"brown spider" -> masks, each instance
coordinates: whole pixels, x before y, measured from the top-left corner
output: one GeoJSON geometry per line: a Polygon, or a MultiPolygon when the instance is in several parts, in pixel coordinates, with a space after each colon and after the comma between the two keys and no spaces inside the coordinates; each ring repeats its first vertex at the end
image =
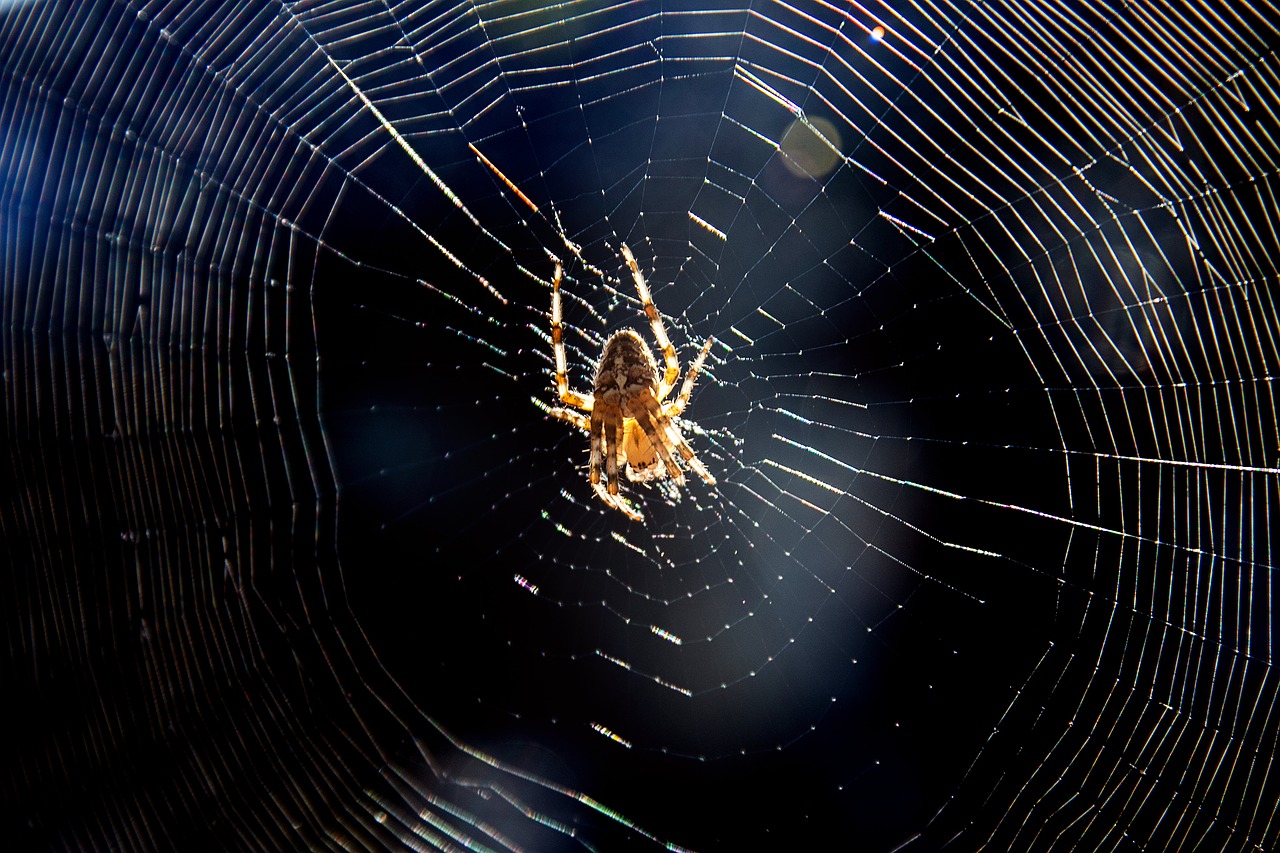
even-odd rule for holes
{"type": "Polygon", "coordinates": [[[556,364],[555,378],[560,401],[569,408],[551,408],[549,413],[586,431],[590,438],[589,479],[595,491],[605,503],[637,521],[644,517],[619,495],[619,469],[625,465],[627,478],[635,483],[670,476],[676,485],[684,486],[684,476],[676,457],[713,486],[716,481],[690,448],[673,418],[682,414],[714,338],[708,338],[688,372],[677,398],[663,402],[675,386],[681,372],[677,356],[631,250],[623,243],[621,251],[634,280],[645,313],[665,362],[665,374],[659,375],[654,355],[639,334],[628,328],[614,333],[606,342],[596,368],[593,394],[581,394],[569,389],[559,287],[563,276],[563,266],[556,260],[552,292],[551,333],[556,364]]]}

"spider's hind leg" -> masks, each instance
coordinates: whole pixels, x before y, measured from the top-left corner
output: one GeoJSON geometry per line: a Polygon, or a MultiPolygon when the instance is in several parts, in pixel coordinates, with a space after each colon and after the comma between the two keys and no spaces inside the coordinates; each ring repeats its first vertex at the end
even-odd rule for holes
{"type": "Polygon", "coordinates": [[[620,495],[611,495],[601,482],[592,485],[597,494],[605,504],[621,512],[633,521],[643,521],[643,515],[632,507],[628,501],[620,495]]]}
{"type": "Polygon", "coordinates": [[[623,419],[618,411],[611,409],[606,415],[604,421],[604,435],[608,440],[609,445],[605,451],[605,460],[608,492],[612,495],[617,495],[619,490],[619,470],[625,463],[623,443],[623,419]]]}
{"type": "Polygon", "coordinates": [[[601,470],[603,462],[603,412],[597,408],[592,410],[588,428],[590,439],[589,478],[594,488],[601,485],[601,470]]]}
{"type": "Polygon", "coordinates": [[[614,464],[614,469],[615,482],[622,473],[627,470],[626,439],[625,420],[619,415],[616,419],[615,427],[614,464]]]}

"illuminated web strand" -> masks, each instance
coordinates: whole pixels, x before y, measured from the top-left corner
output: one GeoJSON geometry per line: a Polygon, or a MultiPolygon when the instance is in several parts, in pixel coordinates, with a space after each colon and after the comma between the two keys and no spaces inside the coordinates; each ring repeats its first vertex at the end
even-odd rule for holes
{"type": "Polygon", "coordinates": [[[592,722],[590,726],[593,730],[614,742],[617,743],[627,749],[631,749],[633,745],[632,743],[601,724],[592,722]]]}
{"type": "MultiPolygon", "coordinates": [[[[601,658],[627,671],[648,679],[656,684],[687,697],[692,697],[695,693],[690,689],[670,682],[656,675],[638,670],[629,662],[596,649],[595,654],[601,658]]],[[[658,633],[662,629],[655,629],[653,633],[658,633]]]]}
{"type": "Polygon", "coordinates": [[[472,143],[468,142],[468,146],[481,162],[492,170],[508,188],[511,191],[535,213],[539,212],[536,204],[522,191],[494,164],[472,143]]]}
{"type": "MultiPolygon", "coordinates": [[[[621,813],[582,793],[505,763],[459,740],[446,730],[433,721],[433,726],[450,741],[455,748],[498,770],[524,780],[582,803],[597,812],[651,840],[661,843],[670,850],[682,850],[686,849],[661,840],[621,813]]],[[[529,817],[546,826],[569,835],[574,835],[573,829],[562,822],[551,818],[524,804],[510,792],[493,783],[472,783],[479,787],[488,788],[509,801],[529,817]]],[[[464,779],[458,779],[459,784],[468,784],[464,779]]]]}
{"type": "MultiPolygon", "coordinates": [[[[379,200],[416,230],[456,266],[465,271],[470,272],[458,258],[431,235],[411,221],[404,211],[374,191],[354,174],[339,164],[321,150],[310,140],[304,137],[299,139],[298,143],[316,155],[322,157],[329,165],[343,173],[346,180],[360,187],[379,200]]],[[[326,54],[326,58],[363,102],[372,108],[382,124],[394,134],[400,144],[425,167],[425,165],[403,138],[398,133],[347,76],[332,58],[326,54]]],[[[507,300],[483,277],[472,273],[482,285],[505,304],[507,300]]],[[[429,175],[446,194],[459,203],[460,199],[431,171],[427,170],[429,175]]],[[[299,24],[299,28],[311,42],[316,43],[308,30],[300,25],[293,13],[293,9],[290,5],[286,9],[291,20],[299,24]]],[[[323,245],[343,257],[347,256],[330,244],[310,234],[318,245],[323,245]]],[[[288,225],[301,233],[307,233],[296,224],[282,218],[280,223],[288,225]]],[[[237,97],[245,97],[259,113],[263,112],[260,106],[238,91],[237,97]]],[[[351,259],[354,263],[373,269],[378,269],[366,261],[351,259]]],[[[257,207],[259,202],[245,196],[244,203],[257,207]]],[[[228,86],[227,78],[218,78],[217,85],[224,88],[228,86]]],[[[227,186],[225,190],[233,195],[240,195],[239,191],[227,186]]],[[[196,60],[184,46],[181,51],[194,61],[196,60]]],[[[444,295],[448,296],[424,281],[426,286],[444,295]]],[[[275,116],[270,116],[270,122],[276,123],[275,116]]],[[[286,132],[294,133],[293,129],[285,127],[286,132]]],[[[470,213],[464,209],[464,213],[470,217],[470,213]]],[[[212,176],[205,176],[209,180],[213,180],[212,176]]],[[[164,32],[160,34],[167,38],[164,32]]],[[[491,238],[496,239],[486,231],[491,238]]]]}
{"type": "Polygon", "coordinates": [[[712,225],[707,221],[690,210],[688,214],[690,219],[709,233],[715,236],[722,241],[727,240],[727,235],[722,231],[712,225]]]}
{"type": "MultiPolygon", "coordinates": [[[[487,157],[474,145],[474,144],[469,142],[468,146],[482,164],[489,168],[510,191],[533,212],[537,214],[542,220],[555,229],[561,244],[591,273],[601,279],[605,278],[604,272],[586,260],[582,253],[582,247],[568,238],[559,219],[559,215],[556,211],[554,221],[548,220],[535,203],[487,157]]],[[[557,260],[553,254],[552,261],[557,260]]]]}
{"type": "Polygon", "coordinates": [[[456,194],[427,164],[403,136],[333,58],[327,57],[330,66],[336,71],[346,84],[372,114],[379,124],[430,180],[476,227],[480,228],[481,224],[456,194]]]}
{"type": "MultiPolygon", "coordinates": [[[[1112,535],[1129,540],[1174,548],[1185,553],[1227,559],[1225,555],[1189,545],[1155,539],[1141,534],[1097,524],[1011,503],[1005,503],[990,499],[962,495],[925,484],[854,466],[822,452],[780,435],[773,435],[779,440],[855,473],[865,474],[874,478],[917,489],[959,501],[969,501],[1018,512],[1061,523],[1073,527],[1112,535]]],[[[942,544],[991,556],[1001,556],[971,547],[937,540],[942,544]]],[[[1200,465],[1188,463],[1187,467],[1204,467],[1216,469],[1222,467],[1215,465],[1200,465]]],[[[1227,470],[1241,470],[1234,466],[1227,466],[1227,470]]],[[[1263,469],[1261,473],[1270,473],[1270,469],[1263,469]]]]}
{"type": "MultiPolygon", "coordinates": [[[[425,162],[415,150],[330,55],[327,59],[330,65],[371,113],[380,125],[441,192],[477,227],[501,247],[502,243],[493,236],[466,207],[461,200],[425,162]]],[[[442,254],[461,270],[471,272],[464,263],[433,236],[417,225],[412,225],[442,254]]],[[[508,301],[486,278],[476,273],[471,273],[489,292],[504,304],[508,301]]],[[[393,209],[407,221],[412,221],[397,207],[392,205],[393,209]]]]}

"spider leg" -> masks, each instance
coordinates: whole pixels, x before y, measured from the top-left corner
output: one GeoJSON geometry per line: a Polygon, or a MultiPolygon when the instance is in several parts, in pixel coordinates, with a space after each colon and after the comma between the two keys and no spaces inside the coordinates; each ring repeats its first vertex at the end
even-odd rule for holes
{"type": "MultiPolygon", "coordinates": [[[[685,439],[677,426],[663,412],[659,404],[651,399],[645,402],[646,412],[653,427],[653,443],[667,465],[669,474],[675,467],[674,454],[678,453],[687,465],[709,484],[715,485],[716,481],[707,468],[703,465],[685,439]]],[[[683,477],[671,474],[678,484],[683,485],[683,477]]]]}
{"type": "Polygon", "coordinates": [[[564,420],[580,428],[586,432],[591,433],[589,419],[583,414],[574,410],[556,407],[549,409],[548,412],[551,416],[564,420]]]}
{"type": "Polygon", "coordinates": [[[615,408],[610,408],[605,417],[604,429],[609,443],[605,459],[607,479],[607,488],[610,495],[618,496],[619,488],[619,468],[624,459],[623,440],[623,422],[619,412],[615,408]]]}
{"type": "Polygon", "coordinates": [[[662,353],[665,364],[665,373],[656,392],[656,399],[663,400],[675,385],[680,373],[679,363],[675,349],[667,335],[661,316],[654,305],[650,291],[640,271],[634,255],[624,242],[620,248],[634,280],[645,313],[650,323],[652,331],[662,353]]]}
{"type": "Polygon", "coordinates": [[[593,423],[598,419],[599,427],[593,434],[593,450],[598,450],[603,459],[606,471],[605,480],[601,482],[598,465],[592,469],[592,485],[598,496],[609,506],[618,510],[632,520],[642,520],[643,516],[628,503],[619,493],[619,468],[625,459],[623,445],[623,420],[620,411],[613,407],[602,407],[593,412],[593,423]]]}
{"type": "Polygon", "coordinates": [[[617,494],[617,481],[618,453],[621,447],[620,436],[616,440],[622,424],[619,412],[616,426],[611,426],[612,417],[607,418],[603,407],[592,410],[590,418],[573,411],[557,409],[551,412],[565,412],[564,418],[587,430],[590,436],[589,478],[593,489],[605,504],[621,512],[631,520],[642,521],[644,517],[629,505],[626,500],[617,494]],[[607,480],[602,483],[601,468],[607,465],[607,480]],[[615,445],[605,448],[606,434],[615,445]]]}
{"type": "Polygon", "coordinates": [[[621,512],[633,521],[643,521],[643,515],[629,505],[625,499],[620,496],[611,495],[605,488],[603,484],[598,483],[594,485],[595,491],[604,503],[621,512]]]}
{"type": "Polygon", "coordinates": [[[669,475],[677,485],[684,485],[683,472],[675,461],[673,451],[677,446],[672,439],[673,432],[678,439],[679,434],[669,419],[663,414],[659,405],[652,394],[645,394],[639,398],[649,425],[648,433],[652,443],[665,464],[669,475]]]}
{"type": "Polygon", "coordinates": [[[694,455],[692,450],[688,448],[687,444],[681,436],[681,444],[684,449],[688,449],[690,454],[686,459],[687,464],[706,482],[710,485],[716,485],[716,481],[714,477],[698,458],[694,455]]]}
{"type": "Polygon", "coordinates": [[[616,486],[621,471],[625,470],[626,464],[625,435],[625,424],[624,419],[619,412],[614,421],[614,434],[615,438],[613,448],[614,452],[613,463],[614,461],[613,481],[616,486]]]}
{"type": "Polygon", "coordinates": [[[715,485],[716,481],[710,472],[697,457],[695,453],[689,445],[678,428],[669,420],[667,421],[668,431],[667,436],[683,459],[686,464],[710,485],[715,485]]]}
{"type": "Polygon", "coordinates": [[[600,409],[593,409],[589,422],[590,447],[589,470],[589,478],[593,487],[599,487],[601,479],[601,470],[603,459],[603,414],[600,409]]]}
{"type": "Polygon", "coordinates": [[[571,390],[568,386],[566,353],[563,338],[562,309],[560,293],[560,286],[563,275],[563,266],[557,261],[555,265],[552,287],[551,334],[556,365],[555,380],[559,397],[562,403],[588,411],[592,410],[594,402],[591,394],[584,394],[571,390]]]}
{"type": "Polygon", "coordinates": [[[689,368],[680,392],[676,399],[663,405],[663,412],[669,416],[677,416],[682,413],[689,400],[696,380],[700,372],[714,339],[709,337],[696,358],[689,368]]]}

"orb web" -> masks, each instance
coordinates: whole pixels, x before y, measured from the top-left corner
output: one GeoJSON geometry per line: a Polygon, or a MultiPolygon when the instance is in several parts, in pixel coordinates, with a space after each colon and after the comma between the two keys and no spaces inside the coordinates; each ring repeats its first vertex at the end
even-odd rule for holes
{"type": "Polygon", "coordinates": [[[12,746],[4,798],[19,837],[36,846],[382,849],[741,849],[748,843],[815,844],[852,828],[869,849],[1255,848],[1277,843],[1272,519],[1277,511],[1276,74],[1274,10],[1261,4],[569,4],[300,3],[15,3],[0,7],[6,477],[8,683],[30,737],[12,746]],[[679,427],[715,480],[622,482],[635,522],[592,493],[586,432],[556,418],[550,284],[560,263],[569,388],[587,392],[605,339],[630,327],[657,348],[621,252],[632,250],[684,370],[715,339],[679,427]]]}

